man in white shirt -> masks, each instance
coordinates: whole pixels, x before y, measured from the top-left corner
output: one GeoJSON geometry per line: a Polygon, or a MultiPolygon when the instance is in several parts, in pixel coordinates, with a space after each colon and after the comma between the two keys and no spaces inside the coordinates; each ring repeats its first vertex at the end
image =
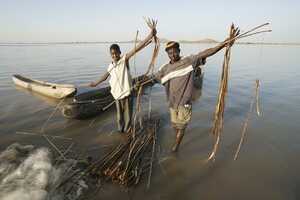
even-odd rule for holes
{"type": "Polygon", "coordinates": [[[132,116],[133,104],[131,94],[131,86],[132,82],[129,67],[129,59],[142,49],[146,47],[152,41],[152,37],[156,35],[156,28],[153,26],[149,35],[142,41],[133,49],[129,52],[121,56],[121,52],[120,48],[118,44],[112,44],[110,47],[110,52],[112,60],[105,74],[101,76],[101,77],[98,81],[90,83],[89,86],[94,87],[106,80],[110,76],[109,83],[111,87],[111,92],[115,100],[117,111],[117,119],[118,129],[120,133],[126,133],[130,131],[131,127],[131,120],[132,116]]]}

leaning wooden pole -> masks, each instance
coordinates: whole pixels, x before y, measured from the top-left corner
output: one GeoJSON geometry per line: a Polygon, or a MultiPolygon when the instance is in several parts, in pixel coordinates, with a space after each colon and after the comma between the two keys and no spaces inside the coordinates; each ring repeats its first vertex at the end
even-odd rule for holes
{"type": "Polygon", "coordinates": [[[260,115],[259,100],[259,89],[260,83],[259,85],[259,80],[256,80],[255,85],[255,94],[252,99],[250,105],[249,110],[247,114],[247,116],[243,124],[242,132],[239,144],[236,151],[234,156],[234,160],[237,160],[237,158],[239,154],[241,147],[244,142],[244,140],[248,126],[252,112],[254,111],[254,105],[256,101],[256,112],[259,117],[260,115]]]}

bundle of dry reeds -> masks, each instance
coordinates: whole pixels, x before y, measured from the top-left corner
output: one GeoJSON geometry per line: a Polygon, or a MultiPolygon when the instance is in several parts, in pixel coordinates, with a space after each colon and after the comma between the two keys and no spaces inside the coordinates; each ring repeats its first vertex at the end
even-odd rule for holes
{"type": "MultiPolygon", "coordinates": [[[[154,70],[155,62],[158,56],[160,45],[159,39],[155,34],[153,38],[154,46],[154,47],[150,63],[147,70],[144,75],[145,79],[142,79],[138,85],[138,92],[137,96],[136,105],[135,111],[133,119],[133,137],[135,137],[136,131],[136,127],[137,119],[141,112],[141,97],[144,87],[149,81],[151,82],[152,80],[146,80],[147,75],[149,75],[149,73],[153,74],[154,70]]],[[[152,19],[148,19],[150,18],[146,19],[145,18],[146,23],[151,30],[156,29],[157,23],[157,21],[152,19]]],[[[142,125],[142,120],[140,116],[139,120],[140,128],[142,125]]],[[[149,114],[151,111],[149,106],[149,108],[149,114]]]]}
{"type": "Polygon", "coordinates": [[[127,142],[122,143],[113,149],[101,159],[102,160],[92,167],[90,172],[93,176],[96,175],[99,179],[103,178],[108,181],[112,181],[114,183],[128,187],[139,183],[144,174],[148,173],[148,183],[151,179],[152,168],[154,160],[155,149],[156,143],[156,134],[159,123],[158,119],[150,122],[148,120],[143,127],[143,129],[139,129],[135,137],[129,136],[126,141],[127,142]]]}
{"type": "MultiPolygon", "coordinates": [[[[215,157],[218,147],[220,140],[220,136],[222,132],[223,128],[223,121],[225,104],[225,100],[227,92],[228,85],[229,67],[230,58],[231,50],[231,44],[229,43],[226,48],[224,58],[222,72],[219,88],[218,101],[215,109],[214,120],[212,131],[213,136],[215,137],[215,141],[212,152],[211,153],[208,159],[209,160],[215,158],[215,157]]],[[[230,38],[234,38],[235,37],[239,34],[239,30],[232,24],[230,28],[230,38]]]]}
{"type": "MultiPolygon", "coordinates": [[[[214,159],[215,159],[216,153],[217,152],[223,130],[225,102],[227,93],[228,86],[229,70],[230,59],[231,51],[231,47],[236,40],[247,37],[262,33],[271,32],[271,30],[267,30],[255,31],[257,30],[268,25],[269,25],[269,23],[265,23],[265,24],[260,25],[253,28],[241,34],[240,33],[238,28],[235,28],[233,24],[231,25],[230,30],[230,37],[227,41],[227,45],[225,51],[223,64],[221,77],[219,85],[218,99],[217,102],[214,115],[214,119],[213,126],[211,131],[214,137],[214,143],[213,148],[211,152],[208,157],[207,161],[214,159]]],[[[257,113],[259,114],[259,110],[258,103],[257,104],[257,113]]],[[[259,85],[259,84],[258,80],[257,83],[257,89],[259,85]]]]}

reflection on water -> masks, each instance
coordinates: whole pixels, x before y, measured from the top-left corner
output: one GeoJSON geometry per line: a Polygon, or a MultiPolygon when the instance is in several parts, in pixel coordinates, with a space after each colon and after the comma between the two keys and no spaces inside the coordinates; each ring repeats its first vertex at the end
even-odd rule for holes
{"type": "MultiPolygon", "coordinates": [[[[133,199],[207,199],[300,199],[298,189],[300,182],[298,171],[300,164],[297,158],[300,151],[300,126],[299,122],[300,104],[300,72],[298,67],[300,48],[284,46],[262,46],[241,45],[233,48],[228,96],[225,112],[224,131],[216,161],[208,164],[203,163],[212,146],[212,139],[209,134],[212,123],[214,109],[217,98],[218,84],[222,64],[223,54],[219,53],[212,58],[208,59],[204,69],[205,73],[202,90],[195,90],[195,98],[192,121],[188,127],[187,132],[178,155],[170,155],[169,150],[175,138],[173,131],[170,125],[167,105],[163,86],[155,85],[151,91],[152,111],[161,117],[161,124],[159,135],[158,161],[155,167],[150,191],[146,191],[142,184],[129,194],[133,199]],[[262,118],[252,116],[246,137],[237,161],[233,161],[233,155],[239,141],[242,124],[248,110],[250,101],[253,94],[253,84],[256,79],[260,79],[261,85],[262,118]],[[263,48],[261,56],[259,49],[263,48]]],[[[4,149],[13,142],[43,146],[49,145],[43,138],[25,135],[17,135],[16,131],[39,133],[42,125],[53,111],[58,101],[15,87],[11,80],[11,75],[16,73],[45,81],[78,85],[98,79],[110,61],[107,45],[59,45],[37,46],[0,46],[0,112],[0,150],[4,149]]],[[[102,155],[105,149],[100,147],[110,146],[121,138],[112,131],[116,129],[114,110],[111,110],[93,119],[80,121],[64,119],[57,111],[47,125],[46,133],[50,135],[60,135],[72,138],[77,142],[80,148],[87,151],[94,156],[102,155]]],[[[136,67],[131,62],[131,73],[135,76],[145,71],[150,59],[151,49],[147,49],[136,57],[136,67]]],[[[112,199],[121,198],[128,194],[116,186],[107,185],[98,195],[104,199],[112,199]]],[[[183,54],[187,55],[208,47],[207,45],[190,44],[181,46],[183,54]]],[[[166,62],[167,58],[162,50],[158,60],[158,65],[166,62]]],[[[143,111],[147,112],[149,99],[147,95],[143,98],[143,111]]],[[[134,45],[122,43],[121,47],[124,53],[134,45]]],[[[79,92],[89,90],[89,88],[80,88],[79,92]]]]}
{"type": "Polygon", "coordinates": [[[60,101],[54,98],[51,98],[40,94],[24,88],[16,85],[15,87],[18,91],[26,93],[30,95],[34,98],[40,99],[41,101],[45,102],[51,106],[56,106],[58,102],[60,101]]]}

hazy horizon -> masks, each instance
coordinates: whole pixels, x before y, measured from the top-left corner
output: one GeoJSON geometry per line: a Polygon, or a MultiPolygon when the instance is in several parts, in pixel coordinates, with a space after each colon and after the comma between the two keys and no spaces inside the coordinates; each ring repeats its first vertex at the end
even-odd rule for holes
{"type": "Polygon", "coordinates": [[[299,15],[300,2],[291,0],[283,1],[278,0],[248,1],[240,1],[234,0],[226,3],[218,0],[206,1],[187,0],[183,3],[175,1],[153,1],[141,2],[136,0],[123,2],[119,1],[109,2],[92,0],[84,1],[71,1],[65,2],[54,0],[50,2],[31,0],[25,1],[9,0],[3,0],[0,9],[2,15],[0,21],[2,25],[2,30],[0,34],[0,43],[7,43],[70,42],[120,41],[132,41],[138,29],[140,33],[139,38],[145,37],[149,30],[144,21],[143,16],[152,17],[158,20],[158,37],[174,40],[198,40],[209,38],[216,40],[221,41],[227,36],[229,27],[232,22],[241,27],[241,30],[245,30],[257,25],[267,22],[271,23],[272,33],[254,37],[244,41],[257,42],[267,42],[300,43],[300,28],[299,15]]]}

